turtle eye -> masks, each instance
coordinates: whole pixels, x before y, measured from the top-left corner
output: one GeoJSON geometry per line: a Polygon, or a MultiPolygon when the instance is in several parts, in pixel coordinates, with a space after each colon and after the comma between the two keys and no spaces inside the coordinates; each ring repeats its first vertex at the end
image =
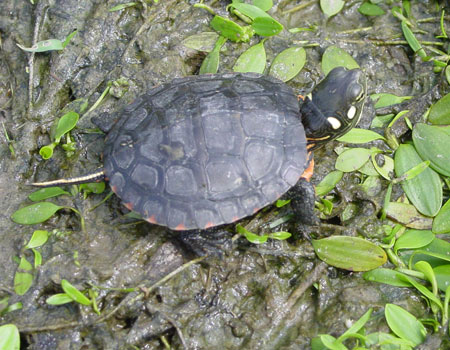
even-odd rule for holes
{"type": "Polygon", "coordinates": [[[359,84],[353,84],[350,90],[349,91],[349,96],[353,97],[354,99],[354,101],[359,102],[364,96],[364,91],[363,87],[359,84]]]}

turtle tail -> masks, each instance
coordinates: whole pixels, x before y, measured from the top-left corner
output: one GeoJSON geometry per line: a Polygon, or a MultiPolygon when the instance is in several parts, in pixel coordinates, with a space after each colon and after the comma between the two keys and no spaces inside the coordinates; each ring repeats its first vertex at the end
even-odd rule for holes
{"type": "Polygon", "coordinates": [[[31,185],[36,187],[40,187],[42,188],[47,187],[60,186],[65,185],[80,184],[92,182],[98,182],[104,180],[105,176],[104,169],[85,175],[77,177],[70,178],[64,179],[60,179],[49,181],[33,183],[31,185]]]}

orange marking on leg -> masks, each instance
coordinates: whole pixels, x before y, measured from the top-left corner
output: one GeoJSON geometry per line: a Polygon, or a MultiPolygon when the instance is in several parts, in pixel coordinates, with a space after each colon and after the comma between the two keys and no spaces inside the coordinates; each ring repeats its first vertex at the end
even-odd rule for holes
{"type": "Polygon", "coordinates": [[[299,100],[303,100],[304,101],[305,100],[305,96],[300,94],[297,95],[298,99],[299,100]]]}
{"type": "MultiPolygon", "coordinates": [[[[305,170],[301,177],[307,179],[305,180],[310,181],[311,178],[313,174],[314,168],[314,160],[315,159],[311,158],[308,168],[306,169],[305,170]]],[[[310,152],[308,155],[308,159],[311,155],[311,154],[310,152]]]]}

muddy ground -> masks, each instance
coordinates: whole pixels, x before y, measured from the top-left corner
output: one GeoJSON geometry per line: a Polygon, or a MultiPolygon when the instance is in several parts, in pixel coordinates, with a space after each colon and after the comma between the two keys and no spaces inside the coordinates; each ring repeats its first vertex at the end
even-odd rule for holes
{"type": "MultiPolygon", "coordinates": [[[[86,220],[86,230],[82,233],[79,216],[69,210],[62,210],[42,225],[24,226],[13,223],[9,216],[20,207],[31,203],[26,197],[33,191],[28,185],[32,181],[79,175],[100,167],[103,135],[92,131],[91,118],[115,113],[148,89],[177,77],[196,74],[206,53],[186,48],[181,41],[192,35],[211,30],[209,26],[212,16],[205,11],[192,6],[196,1],[161,0],[115,12],[108,12],[118,1],[38,0],[1,0],[0,5],[0,119],[12,141],[13,155],[2,129],[0,148],[0,299],[9,297],[8,303],[22,302],[23,308],[1,317],[0,324],[13,323],[19,327],[23,349],[168,349],[223,349],[309,349],[311,337],[324,333],[339,335],[346,330],[349,322],[358,318],[372,306],[375,317],[367,326],[372,330],[388,330],[383,317],[383,306],[390,301],[402,306],[418,317],[427,317],[429,310],[422,298],[411,290],[366,282],[359,273],[350,273],[327,266],[317,259],[310,243],[302,238],[295,221],[291,220],[275,229],[293,232],[294,238],[284,242],[270,241],[263,245],[253,245],[240,238],[235,241],[233,249],[221,258],[208,258],[186,267],[156,288],[151,287],[168,274],[196,257],[188,253],[162,228],[124,216],[127,212],[115,195],[97,207],[109,191],[83,199],[81,194],[61,197],[52,201],[77,208],[86,220]],[[57,147],[52,158],[44,162],[38,150],[50,142],[49,131],[55,118],[87,101],[91,107],[110,82],[121,78],[128,82],[122,98],[108,95],[96,110],[84,115],[72,135],[77,150],[69,158],[61,147],[57,147]],[[33,285],[25,295],[19,296],[14,293],[14,276],[17,270],[17,258],[35,228],[53,232],[48,242],[40,249],[44,262],[33,274],[33,285]],[[74,303],[51,307],[44,302],[51,295],[61,292],[61,279],[66,279],[81,290],[97,285],[99,316],[89,307],[74,303]],[[79,30],[64,51],[32,54],[22,51],[16,44],[28,47],[38,41],[53,38],[63,39],[75,29],[79,30]],[[108,289],[142,287],[133,292],[108,289]]],[[[285,12],[298,4],[290,1],[277,1],[270,13],[287,28],[317,26],[316,30],[293,34],[285,30],[265,43],[269,64],[282,49],[307,42],[307,63],[301,73],[288,84],[301,92],[308,91],[321,78],[320,61],[324,50],[333,44],[351,54],[367,73],[369,93],[387,92],[419,96],[441,82],[442,75],[433,73],[432,65],[419,60],[406,45],[379,44],[402,38],[399,21],[389,14],[378,17],[366,17],[357,12],[360,1],[349,1],[341,13],[327,20],[317,2],[295,12],[285,12]]],[[[334,218],[310,231],[313,236],[340,234],[382,237],[382,222],[378,218],[387,184],[381,182],[378,192],[369,197],[360,191],[358,175],[348,174],[335,191],[342,200],[334,218]],[[348,203],[356,204],[353,213],[343,222],[339,215],[348,203]]],[[[422,26],[430,32],[430,41],[439,31],[439,14],[434,1],[413,2],[413,13],[418,18],[436,18],[422,26]]],[[[317,167],[313,182],[318,183],[335,165],[335,141],[316,153],[317,167]]],[[[271,208],[244,222],[255,232],[268,231],[267,223],[290,213],[288,207],[281,210],[271,208]]],[[[236,59],[250,44],[227,43],[221,57],[220,72],[230,71],[236,59]]],[[[449,341],[434,334],[421,349],[445,349],[449,341]]],[[[370,101],[359,127],[367,128],[375,114],[370,101]]],[[[211,6],[220,14],[225,15],[226,2],[220,1],[211,6]]],[[[27,252],[29,262],[34,257],[27,252]]]]}

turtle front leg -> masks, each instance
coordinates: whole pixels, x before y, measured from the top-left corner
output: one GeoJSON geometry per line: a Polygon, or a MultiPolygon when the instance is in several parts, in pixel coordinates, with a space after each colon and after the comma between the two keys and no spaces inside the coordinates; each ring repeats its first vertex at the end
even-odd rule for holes
{"type": "Polygon", "coordinates": [[[310,226],[319,224],[319,218],[314,214],[315,198],[315,190],[312,184],[305,178],[301,177],[295,186],[291,188],[288,192],[288,196],[291,200],[291,207],[300,223],[310,226]]]}
{"type": "Polygon", "coordinates": [[[193,252],[199,256],[211,255],[221,258],[224,252],[231,249],[232,245],[231,234],[222,227],[224,226],[219,226],[208,229],[180,231],[176,233],[179,240],[188,250],[193,252]]]}

